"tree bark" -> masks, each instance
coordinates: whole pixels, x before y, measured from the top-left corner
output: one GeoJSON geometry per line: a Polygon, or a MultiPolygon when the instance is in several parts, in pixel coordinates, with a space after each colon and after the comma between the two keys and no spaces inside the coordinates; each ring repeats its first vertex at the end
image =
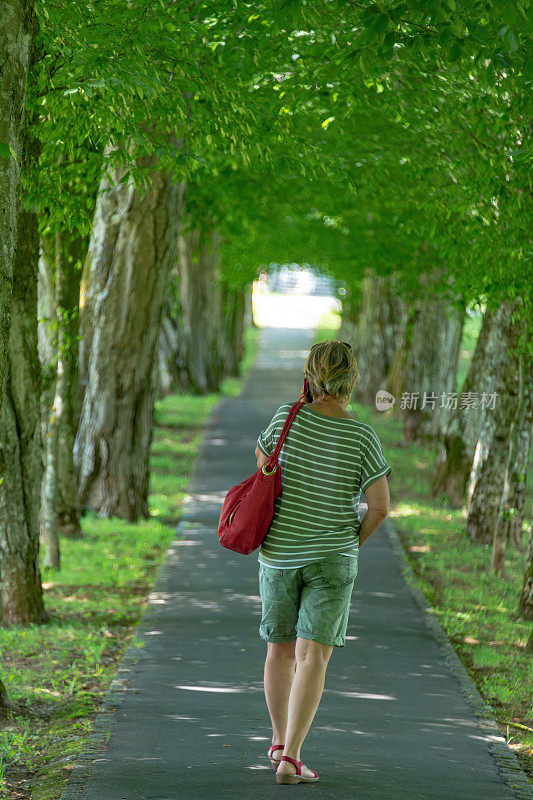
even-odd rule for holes
{"type": "Polygon", "coordinates": [[[243,323],[243,329],[251,327],[256,328],[257,326],[254,321],[252,297],[253,289],[253,284],[249,283],[243,288],[244,296],[243,323]]]}
{"type": "Polygon", "coordinates": [[[162,356],[165,361],[162,383],[174,384],[198,394],[218,391],[222,378],[226,373],[221,335],[224,322],[222,310],[222,296],[223,292],[219,259],[219,237],[215,230],[194,228],[189,230],[179,238],[179,254],[174,294],[177,298],[177,308],[168,309],[163,325],[162,356]]]}
{"type": "Polygon", "coordinates": [[[62,306],[65,312],[64,325],[65,344],[63,360],[64,378],[62,423],[60,427],[58,447],[59,491],[58,504],[59,530],[61,535],[69,538],[80,539],[83,533],[80,523],[80,510],[78,498],[79,481],[73,455],[80,414],[78,384],[79,316],[79,307],[80,285],[82,265],[87,252],[88,242],[84,236],[63,232],[64,247],[62,257],[64,273],[62,306]]]}
{"type": "Polygon", "coordinates": [[[400,399],[406,387],[406,371],[412,342],[414,326],[417,319],[417,307],[414,303],[409,309],[406,307],[402,325],[398,330],[398,334],[392,360],[386,377],[384,386],[385,390],[394,396],[396,413],[400,416],[400,399]]]}
{"type": "MultiPolygon", "coordinates": [[[[523,585],[518,608],[518,612],[525,620],[533,620],[533,513],[530,522],[530,531],[523,585]]],[[[526,652],[533,652],[533,631],[526,646],[526,652]]]]}
{"type": "Polygon", "coordinates": [[[403,302],[394,292],[394,281],[390,278],[383,278],[368,270],[362,281],[361,290],[361,301],[358,307],[358,313],[356,322],[344,316],[339,333],[339,338],[349,341],[354,348],[359,369],[359,373],[353,395],[359,402],[374,405],[377,391],[384,388],[388,374],[392,365],[399,338],[406,323],[406,313],[403,302]]]}
{"type": "Polygon", "coordinates": [[[400,401],[400,407],[404,430],[404,444],[415,442],[422,444],[431,443],[442,438],[450,415],[450,410],[447,395],[456,395],[458,360],[464,320],[464,309],[440,296],[428,296],[419,300],[405,372],[406,402],[400,401]]]}
{"type": "Polygon", "coordinates": [[[192,229],[186,236],[180,238],[179,281],[179,292],[182,315],[182,338],[185,356],[186,384],[191,391],[202,394],[218,390],[224,370],[218,344],[218,335],[221,323],[220,278],[220,269],[218,261],[218,240],[213,230],[192,229]]]}
{"type": "MultiPolygon", "coordinates": [[[[464,504],[468,481],[476,447],[482,426],[483,412],[466,404],[462,409],[460,404],[452,414],[443,434],[443,438],[435,463],[431,489],[433,497],[444,493],[453,508],[460,508],[464,504]]],[[[491,387],[487,383],[487,374],[486,359],[490,352],[489,338],[494,335],[493,324],[495,317],[495,311],[486,308],[472,360],[461,390],[462,394],[476,396],[478,400],[491,387]]]]}
{"type": "MultiPolygon", "coordinates": [[[[82,258],[87,247],[84,237],[61,231],[62,248],[61,261],[63,271],[62,302],[61,307],[63,311],[58,315],[55,293],[55,262],[56,258],[55,239],[42,239],[38,289],[39,305],[39,353],[44,376],[41,402],[43,441],[47,441],[48,423],[54,401],[57,376],[57,327],[60,323],[62,327],[61,335],[64,340],[62,363],[63,375],[61,420],[58,433],[57,456],[57,522],[60,534],[72,538],[81,538],[83,533],[80,523],[80,510],[78,506],[78,477],[73,458],[73,451],[79,416],[78,403],[78,344],[79,322],[79,296],[82,258]]],[[[43,508],[47,479],[43,479],[43,508]]],[[[41,539],[44,540],[44,523],[43,519],[41,539]]]]}
{"type": "Polygon", "coordinates": [[[51,569],[60,570],[59,520],[58,508],[59,488],[59,467],[58,463],[59,445],[59,437],[63,419],[65,388],[65,325],[63,317],[64,274],[63,263],[63,243],[61,233],[56,231],[55,238],[55,302],[57,341],[57,361],[54,398],[49,413],[46,438],[46,460],[43,514],[44,542],[47,549],[43,566],[51,569]]]}
{"type": "Polygon", "coordinates": [[[36,21],[32,0],[4,0],[0,17],[0,50],[2,54],[0,89],[0,194],[1,201],[0,206],[0,402],[3,393],[9,337],[14,253],[16,242],[19,188],[25,118],[25,103],[28,72],[35,33],[36,21]]]}
{"type": "MultiPolygon", "coordinates": [[[[501,336],[501,331],[507,329],[510,319],[510,311],[508,305],[501,303],[497,308],[487,308],[485,314],[489,316],[489,323],[482,357],[476,366],[478,370],[478,381],[477,388],[481,397],[490,398],[496,391],[496,371],[493,365],[505,362],[508,356],[506,348],[507,342],[505,334],[501,336]]],[[[486,404],[480,410],[477,423],[478,431],[472,462],[470,466],[465,505],[465,511],[468,516],[480,470],[489,452],[495,424],[495,417],[486,404]]]]}
{"type": "MultiPolygon", "coordinates": [[[[524,422],[524,410],[531,405],[531,397],[533,393],[533,362],[528,353],[521,352],[517,354],[518,378],[518,385],[516,389],[517,398],[511,421],[508,436],[508,456],[506,464],[499,506],[494,522],[492,533],[492,554],[489,571],[493,570],[502,577],[506,577],[505,562],[505,554],[509,531],[509,523],[513,515],[510,506],[512,487],[511,481],[516,478],[515,471],[521,435],[521,427],[524,422]]],[[[520,527],[520,541],[523,517],[515,521],[515,525],[520,527]]]]}
{"type": "Polygon", "coordinates": [[[47,458],[48,426],[55,395],[57,378],[57,342],[55,288],[55,239],[49,236],[41,237],[41,252],[39,260],[38,283],[38,347],[42,378],[40,403],[41,409],[41,434],[44,445],[43,450],[43,474],[41,484],[40,537],[41,544],[45,546],[46,538],[44,512],[46,505],[47,482],[46,478],[47,458]]]}
{"type": "Polygon", "coordinates": [[[101,516],[117,516],[132,521],[148,516],[149,456],[153,430],[153,406],[157,374],[157,348],[171,271],[177,256],[177,244],[183,209],[184,184],[172,183],[172,176],[159,171],[154,157],[146,160],[142,166],[149,172],[151,181],[147,191],[140,191],[130,180],[120,184],[121,171],[114,169],[114,185],[104,176],[98,196],[93,232],[82,279],[80,298],[80,329],[83,341],[80,369],[83,397],[83,404],[74,450],[74,456],[80,479],[79,506],[90,508],[101,516]]]}
{"type": "Polygon", "coordinates": [[[500,515],[500,503],[509,456],[510,436],[517,409],[518,375],[518,357],[516,347],[523,325],[523,320],[510,318],[516,302],[504,302],[499,309],[497,324],[495,328],[497,344],[490,350],[488,383],[495,396],[494,408],[487,406],[471,474],[470,501],[465,531],[473,542],[492,543],[494,529],[500,515]]]}
{"type": "Polygon", "coordinates": [[[46,621],[39,565],[39,531],[40,487],[42,472],[42,445],[40,425],[40,407],[41,375],[37,342],[37,274],[39,247],[36,215],[21,209],[18,215],[18,242],[16,251],[11,313],[11,325],[4,396],[0,411],[0,474],[3,479],[0,485],[0,559],[2,574],[2,622],[3,626],[22,625],[46,621]]]}
{"type": "Polygon", "coordinates": [[[511,462],[509,479],[510,487],[510,495],[504,510],[507,542],[519,551],[524,553],[523,534],[523,527],[525,508],[527,477],[533,420],[533,385],[530,378],[529,392],[526,383],[524,401],[522,412],[517,420],[517,437],[516,458],[511,462]]]}
{"type": "Polygon", "coordinates": [[[162,326],[159,348],[159,391],[163,396],[179,388],[199,393],[219,390],[222,379],[227,376],[239,376],[240,364],[243,356],[245,317],[245,289],[233,289],[222,279],[218,271],[212,273],[212,266],[191,270],[181,262],[173,277],[173,288],[170,294],[162,326]],[[206,337],[207,344],[196,346],[193,341],[194,337],[206,337]],[[203,305],[210,310],[202,314],[196,313],[203,305]],[[218,291],[213,291],[213,282],[219,282],[218,291]],[[192,287],[190,281],[197,281],[196,286],[192,287]]]}
{"type": "MultiPolygon", "coordinates": [[[[223,318],[223,325],[221,339],[223,350],[224,374],[229,376],[238,377],[240,373],[240,365],[243,356],[244,336],[244,331],[246,323],[246,289],[238,290],[223,284],[223,298],[222,302],[223,318]]],[[[250,316],[248,316],[248,324],[251,325],[250,316]]]]}
{"type": "Polygon", "coordinates": [[[160,338],[158,348],[158,377],[157,396],[166,396],[186,384],[185,371],[185,365],[183,359],[181,335],[182,331],[182,314],[179,299],[179,278],[177,262],[172,271],[170,285],[161,327],[160,338]]]}

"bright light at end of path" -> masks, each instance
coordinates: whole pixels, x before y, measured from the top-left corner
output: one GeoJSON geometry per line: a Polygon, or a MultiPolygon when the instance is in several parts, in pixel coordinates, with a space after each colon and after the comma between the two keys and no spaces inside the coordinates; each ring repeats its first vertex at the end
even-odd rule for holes
{"type": "Polygon", "coordinates": [[[332,328],[338,328],[341,322],[340,315],[342,304],[337,298],[329,296],[298,294],[286,294],[269,291],[256,280],[253,285],[252,298],[253,317],[255,324],[259,327],[272,327],[316,329],[320,320],[332,328]]]}

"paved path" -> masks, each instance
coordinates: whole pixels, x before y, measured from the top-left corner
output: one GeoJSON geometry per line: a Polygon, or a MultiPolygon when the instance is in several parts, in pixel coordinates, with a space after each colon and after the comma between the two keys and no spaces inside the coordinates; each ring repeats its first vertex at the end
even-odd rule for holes
{"type": "Polygon", "coordinates": [[[301,754],[307,764],[318,771],[322,780],[314,787],[277,786],[266,755],[271,735],[262,684],[265,644],[258,634],[260,615],[256,553],[244,558],[220,547],[216,532],[221,502],[226,490],[255,470],[255,439],[280,403],[298,396],[305,350],[310,346],[312,332],[295,329],[264,329],[258,359],[239,398],[225,399],[215,408],[205,434],[190,486],[191,502],[155,584],[150,605],[135,634],[146,643],[144,648],[129,647],[97,723],[93,744],[74,772],[63,800],[266,800],[300,792],[320,795],[321,800],[506,800],[528,795],[510,787],[495,760],[458,681],[405,582],[384,523],[362,549],[345,649],[334,649],[319,710],[301,754]]]}

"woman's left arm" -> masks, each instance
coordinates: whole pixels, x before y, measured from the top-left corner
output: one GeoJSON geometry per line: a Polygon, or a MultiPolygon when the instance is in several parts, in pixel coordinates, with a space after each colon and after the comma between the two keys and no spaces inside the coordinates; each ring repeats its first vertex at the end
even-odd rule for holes
{"type": "Polygon", "coordinates": [[[270,456],[267,456],[259,446],[259,444],[268,452],[274,452],[275,446],[280,433],[281,420],[285,421],[288,412],[293,403],[288,403],[279,407],[268,426],[260,434],[257,440],[257,445],[255,451],[258,469],[265,465],[269,460],[270,456]],[[287,410],[282,417],[281,413],[282,409],[287,410]]]}

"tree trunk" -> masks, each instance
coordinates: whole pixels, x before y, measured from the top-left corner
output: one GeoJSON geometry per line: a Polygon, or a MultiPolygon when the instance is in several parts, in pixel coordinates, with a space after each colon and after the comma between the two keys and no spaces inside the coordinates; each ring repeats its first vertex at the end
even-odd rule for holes
{"type": "Polygon", "coordinates": [[[404,429],[404,444],[415,442],[422,444],[442,439],[450,414],[448,396],[451,395],[452,408],[457,386],[457,370],[464,318],[464,308],[455,305],[441,296],[427,296],[419,301],[405,373],[406,400],[399,402],[404,429]]]}
{"type": "Polygon", "coordinates": [[[47,549],[43,566],[51,569],[60,570],[59,525],[58,502],[59,493],[58,454],[59,437],[63,418],[65,388],[65,326],[63,316],[64,275],[63,262],[63,243],[61,235],[58,231],[55,235],[55,299],[57,342],[57,361],[54,398],[49,415],[46,438],[46,457],[45,484],[43,510],[44,543],[47,549]]]}
{"type": "Polygon", "coordinates": [[[176,281],[179,307],[167,315],[163,326],[166,369],[179,386],[199,394],[218,391],[225,369],[220,338],[221,329],[224,321],[222,315],[222,290],[219,257],[219,237],[214,230],[189,229],[179,240],[179,255],[176,281]]]}
{"type": "Polygon", "coordinates": [[[498,323],[494,330],[498,332],[498,346],[491,348],[491,357],[487,365],[489,370],[489,381],[493,398],[489,397],[489,404],[485,410],[484,422],[476,451],[471,477],[474,487],[471,496],[466,524],[466,532],[472,541],[491,544],[493,537],[493,532],[499,516],[500,502],[509,455],[510,433],[517,410],[518,372],[518,358],[516,348],[519,336],[523,328],[523,319],[511,320],[511,312],[516,303],[506,302],[499,308],[498,323]],[[490,407],[490,399],[494,399],[494,408],[490,407]]]}
{"type": "MultiPolygon", "coordinates": [[[[500,501],[492,532],[492,554],[489,571],[493,570],[502,577],[506,577],[505,564],[505,554],[509,530],[509,522],[513,515],[509,506],[512,489],[511,481],[516,478],[515,470],[521,435],[521,427],[524,422],[524,412],[527,406],[531,406],[531,396],[533,392],[533,362],[528,353],[521,352],[517,354],[518,368],[518,384],[516,388],[517,398],[508,436],[508,455],[500,501]]],[[[523,517],[514,524],[519,525],[521,534],[523,517]]]]}
{"type": "MultiPolygon", "coordinates": [[[[505,362],[508,357],[506,336],[501,334],[501,330],[506,330],[509,324],[510,316],[509,306],[503,303],[494,309],[487,308],[486,312],[490,317],[487,335],[484,348],[484,354],[478,365],[478,381],[477,388],[480,398],[491,398],[496,391],[496,371],[493,365],[505,362]]],[[[478,415],[478,433],[469,474],[465,505],[465,514],[469,514],[472,500],[480,470],[489,452],[496,418],[489,407],[490,402],[482,406],[478,415]]]]}
{"type": "Polygon", "coordinates": [[[80,510],[78,502],[78,476],[73,457],[74,446],[79,419],[78,367],[79,306],[80,284],[82,263],[87,251],[87,243],[85,237],[64,232],[61,237],[63,244],[61,258],[63,273],[62,300],[61,304],[64,344],[62,361],[63,377],[61,422],[59,430],[58,451],[58,521],[60,534],[67,537],[77,539],[84,535],[80,523],[80,510]]]}
{"type": "Polygon", "coordinates": [[[44,622],[47,618],[44,608],[39,561],[39,537],[40,487],[42,471],[42,445],[40,425],[40,404],[41,376],[37,342],[37,274],[39,247],[36,215],[20,210],[18,216],[18,243],[16,248],[5,392],[0,411],[0,474],[3,480],[0,484],[0,559],[2,574],[2,625],[7,626],[44,622]]]}
{"type": "Polygon", "coordinates": [[[219,258],[219,235],[213,228],[206,230],[193,230],[186,239],[182,239],[184,257],[180,258],[180,287],[187,272],[187,283],[193,292],[185,297],[181,296],[184,322],[187,331],[190,357],[189,363],[191,388],[202,393],[218,391],[224,372],[224,365],[220,350],[219,335],[222,323],[221,304],[221,272],[219,258]]]}
{"type": "Polygon", "coordinates": [[[249,283],[244,288],[243,328],[257,327],[254,320],[253,311],[252,295],[253,293],[253,284],[249,283]]]}
{"type": "Polygon", "coordinates": [[[41,237],[41,252],[39,260],[38,289],[38,346],[42,377],[41,386],[41,434],[44,445],[43,450],[43,474],[41,485],[40,541],[43,546],[46,540],[44,514],[46,503],[47,479],[46,481],[47,461],[48,426],[54,401],[57,379],[57,347],[55,281],[55,239],[49,236],[41,237]]]}
{"type": "Polygon", "coordinates": [[[386,377],[384,387],[386,391],[393,395],[395,399],[395,410],[400,415],[400,399],[406,387],[406,372],[411,346],[413,336],[413,332],[418,313],[416,304],[410,305],[410,310],[406,308],[402,326],[399,329],[392,360],[386,377]]]}
{"type": "Polygon", "coordinates": [[[14,253],[16,242],[19,188],[25,118],[25,104],[27,80],[36,24],[32,0],[5,0],[0,15],[0,50],[2,57],[0,88],[0,297],[0,403],[3,394],[9,337],[14,253]]]}
{"type": "Polygon", "coordinates": [[[169,290],[162,322],[158,350],[158,377],[157,396],[163,396],[169,394],[186,384],[185,369],[183,358],[183,343],[181,339],[182,329],[182,314],[179,299],[179,280],[177,262],[172,272],[169,290]]]}
{"type": "Polygon", "coordinates": [[[158,171],[155,156],[142,165],[150,171],[151,185],[142,193],[130,180],[120,185],[121,171],[114,169],[115,186],[111,184],[107,176],[103,178],[98,196],[93,233],[83,274],[80,296],[80,328],[83,339],[80,373],[84,388],[80,422],[74,449],[74,456],[80,479],[80,505],[91,509],[102,516],[117,516],[132,521],[148,516],[149,456],[153,430],[153,407],[157,370],[157,348],[171,272],[177,255],[177,243],[183,208],[184,184],[172,183],[172,176],[158,171]]]}
{"type": "Polygon", "coordinates": [[[221,322],[220,293],[220,279],[217,262],[216,241],[211,239],[213,232],[195,229],[180,239],[179,280],[183,327],[182,331],[184,347],[186,355],[185,361],[188,387],[193,391],[202,394],[218,390],[224,369],[218,346],[218,334],[221,322]]]}
{"type": "Polygon", "coordinates": [[[523,535],[523,527],[525,508],[527,477],[533,420],[533,386],[530,381],[529,392],[526,384],[524,401],[522,412],[517,421],[517,433],[518,439],[516,451],[516,457],[510,467],[510,495],[504,512],[507,542],[521,552],[524,552],[523,535]]]}
{"type": "MultiPolygon", "coordinates": [[[[246,290],[237,290],[223,283],[223,297],[222,301],[223,317],[223,325],[221,339],[223,347],[223,360],[225,367],[224,374],[229,376],[238,377],[240,373],[240,365],[243,355],[244,334],[246,309],[246,290]]],[[[249,315],[247,324],[251,324],[249,315]]]]}
{"type": "MultiPolygon", "coordinates": [[[[458,508],[463,506],[472,463],[483,420],[483,414],[480,409],[466,405],[462,409],[460,404],[453,412],[444,432],[442,441],[435,463],[431,490],[433,496],[445,494],[451,507],[458,508]]],[[[493,327],[496,312],[487,308],[484,314],[474,354],[461,390],[462,394],[477,396],[478,400],[490,387],[487,383],[487,370],[486,361],[491,349],[489,345],[490,337],[495,335],[493,327]]]]}
{"type": "MultiPolygon", "coordinates": [[[[85,248],[85,238],[61,231],[62,246],[63,288],[62,314],[57,315],[55,270],[56,250],[54,237],[42,237],[41,242],[41,257],[39,261],[38,299],[39,335],[39,354],[43,376],[43,385],[41,397],[41,422],[43,442],[48,442],[48,425],[56,392],[57,376],[57,329],[60,319],[64,341],[62,364],[64,370],[61,421],[58,434],[57,455],[57,523],[60,535],[79,539],[84,535],[79,521],[78,494],[78,478],[73,459],[73,450],[78,422],[78,390],[77,385],[78,363],[79,293],[82,254],[85,248]]],[[[45,462],[41,498],[41,505],[43,512],[46,506],[47,481],[45,462]]],[[[45,541],[44,515],[41,513],[41,543],[45,541]]]]}
{"type": "Polygon", "coordinates": [[[344,318],[339,331],[339,338],[351,342],[356,354],[359,372],[354,391],[354,398],[363,403],[374,405],[377,391],[385,387],[386,379],[392,364],[399,337],[406,323],[406,314],[403,302],[394,292],[394,281],[390,278],[382,278],[369,270],[361,282],[361,300],[355,325],[349,320],[344,318]]]}
{"type": "MultiPolygon", "coordinates": [[[[525,620],[533,620],[533,512],[530,522],[529,542],[526,559],[526,565],[522,590],[519,602],[518,612],[525,620]]],[[[526,651],[533,652],[533,631],[526,646],[526,651]]]]}

